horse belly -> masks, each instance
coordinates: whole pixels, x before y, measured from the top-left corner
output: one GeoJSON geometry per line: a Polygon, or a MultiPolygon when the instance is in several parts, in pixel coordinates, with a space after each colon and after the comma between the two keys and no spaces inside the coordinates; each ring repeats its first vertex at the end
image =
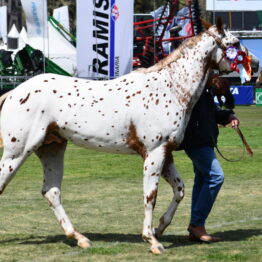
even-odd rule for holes
{"type": "Polygon", "coordinates": [[[101,151],[116,153],[122,153],[129,154],[135,153],[128,147],[127,138],[129,134],[129,129],[128,129],[130,121],[127,113],[123,110],[117,113],[108,106],[105,106],[105,109],[100,111],[89,106],[79,107],[76,106],[77,108],[73,110],[68,110],[56,116],[56,122],[59,128],[59,134],[64,138],[79,146],[86,148],[95,149],[101,151]]]}
{"type": "Polygon", "coordinates": [[[60,129],[59,134],[64,138],[79,146],[89,149],[94,149],[98,151],[114,153],[127,154],[131,154],[136,153],[131,149],[130,149],[127,142],[128,132],[124,131],[120,133],[116,130],[112,130],[112,125],[111,127],[105,126],[100,125],[91,127],[83,128],[80,126],[72,126],[68,125],[68,127],[60,129]]]}

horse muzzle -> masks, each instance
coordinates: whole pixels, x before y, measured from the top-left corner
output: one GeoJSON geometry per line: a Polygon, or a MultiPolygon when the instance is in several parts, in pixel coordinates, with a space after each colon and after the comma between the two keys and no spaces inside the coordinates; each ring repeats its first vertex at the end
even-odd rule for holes
{"type": "Polygon", "coordinates": [[[259,59],[249,51],[248,53],[248,57],[249,55],[251,59],[251,65],[252,73],[254,73],[258,72],[259,68],[259,59]]]}

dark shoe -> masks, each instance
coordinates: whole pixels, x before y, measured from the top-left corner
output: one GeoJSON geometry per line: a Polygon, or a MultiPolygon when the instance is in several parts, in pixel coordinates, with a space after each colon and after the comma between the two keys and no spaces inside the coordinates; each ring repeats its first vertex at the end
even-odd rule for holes
{"type": "Polygon", "coordinates": [[[193,241],[197,241],[205,243],[212,243],[221,241],[221,238],[212,236],[207,233],[204,226],[195,226],[189,225],[188,229],[189,233],[189,239],[193,241]]]}

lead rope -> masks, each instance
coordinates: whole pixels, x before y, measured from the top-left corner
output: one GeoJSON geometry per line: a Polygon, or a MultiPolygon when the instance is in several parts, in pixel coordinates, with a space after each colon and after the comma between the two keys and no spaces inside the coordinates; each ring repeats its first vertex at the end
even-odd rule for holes
{"type": "Polygon", "coordinates": [[[247,153],[251,156],[253,156],[253,153],[244,136],[239,127],[236,127],[234,128],[237,133],[239,136],[241,140],[243,145],[243,149],[242,156],[241,156],[237,159],[229,159],[224,156],[219,149],[217,145],[216,143],[215,146],[215,147],[220,156],[225,160],[229,162],[237,162],[243,159],[244,157],[245,149],[247,153]]]}

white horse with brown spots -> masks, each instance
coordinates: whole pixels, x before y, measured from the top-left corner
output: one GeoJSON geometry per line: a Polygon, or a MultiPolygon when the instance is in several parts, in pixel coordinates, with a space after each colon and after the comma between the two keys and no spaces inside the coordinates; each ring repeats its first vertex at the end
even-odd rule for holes
{"type": "Polygon", "coordinates": [[[160,254],[164,249],[158,238],[170,223],[178,206],[184,195],[184,185],[173,163],[172,152],[180,144],[193,107],[200,95],[205,85],[209,73],[214,67],[224,72],[231,72],[230,61],[223,55],[226,47],[234,45],[243,48],[239,44],[239,40],[223,29],[222,22],[219,23],[197,37],[190,38],[169,56],[151,68],[138,70],[117,79],[109,81],[91,81],[51,74],[43,74],[35,77],[22,84],[2,98],[1,125],[4,150],[0,165],[0,192],[2,193],[18,169],[28,156],[34,152],[39,158],[43,166],[44,174],[43,195],[49,202],[66,235],[77,240],[77,244],[85,249],[91,245],[89,239],[75,230],[60,201],[60,191],[63,174],[64,154],[68,140],[79,146],[113,153],[140,154],[144,160],[144,194],[145,214],[142,237],[151,244],[151,252],[160,254]],[[156,201],[159,179],[162,175],[173,189],[174,195],[170,205],[160,220],[158,228],[154,231],[152,224],[152,214],[156,201]]]}

